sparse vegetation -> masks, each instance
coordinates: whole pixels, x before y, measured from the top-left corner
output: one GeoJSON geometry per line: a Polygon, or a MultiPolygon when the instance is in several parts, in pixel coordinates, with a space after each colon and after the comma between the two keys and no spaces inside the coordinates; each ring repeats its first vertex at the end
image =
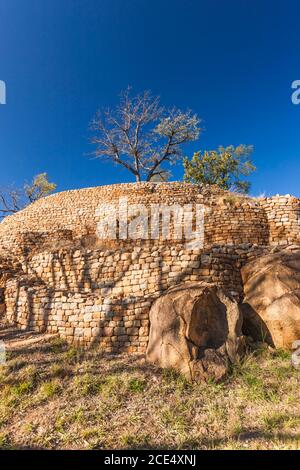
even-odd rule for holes
{"type": "Polygon", "coordinates": [[[242,193],[248,193],[250,188],[250,182],[243,178],[249,176],[256,169],[250,157],[254,146],[242,144],[236,147],[232,145],[225,147],[221,146],[216,150],[207,151],[201,152],[202,151],[195,152],[191,160],[184,158],[184,179],[188,182],[216,185],[226,190],[236,191],[242,193]]]}
{"type": "Polygon", "coordinates": [[[246,201],[247,201],[247,197],[244,195],[240,193],[234,192],[233,192],[226,194],[223,198],[223,203],[228,206],[233,207],[235,207],[246,201]]]}
{"type": "Polygon", "coordinates": [[[49,181],[47,173],[41,173],[34,177],[31,183],[24,183],[23,187],[19,189],[11,188],[0,190],[0,220],[8,215],[14,214],[23,209],[28,205],[35,202],[40,199],[49,195],[54,192],[56,188],[56,184],[49,181]]]}
{"type": "Polygon", "coordinates": [[[248,355],[243,362],[233,367],[226,383],[191,384],[173,370],[161,370],[146,363],[142,355],[106,356],[96,349],[76,354],[62,341],[55,338],[46,342],[28,345],[8,352],[8,363],[0,368],[0,448],[97,449],[121,448],[228,449],[300,449],[300,432],[299,372],[291,367],[289,354],[280,350],[273,352],[265,348],[248,355]]]}
{"type": "Polygon", "coordinates": [[[45,399],[47,399],[51,398],[55,395],[60,393],[62,389],[62,386],[59,381],[55,380],[51,380],[47,382],[44,382],[41,384],[39,392],[41,396],[45,399]]]}

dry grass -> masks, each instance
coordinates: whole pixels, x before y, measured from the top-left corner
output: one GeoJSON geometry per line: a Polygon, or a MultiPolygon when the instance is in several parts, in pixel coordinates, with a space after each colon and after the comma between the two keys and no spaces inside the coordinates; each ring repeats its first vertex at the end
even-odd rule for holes
{"type": "MultiPolygon", "coordinates": [[[[300,449],[300,428],[299,373],[291,367],[289,354],[279,352],[260,351],[250,356],[241,364],[233,368],[227,382],[220,385],[215,384],[191,385],[180,376],[169,370],[162,371],[145,363],[144,357],[140,355],[116,356],[104,356],[97,350],[85,352],[75,350],[56,338],[29,343],[16,337],[8,354],[7,365],[0,367],[0,448],[97,449],[140,449],[300,449]]],[[[0,329],[0,340],[6,334],[5,329],[0,329]]]]}

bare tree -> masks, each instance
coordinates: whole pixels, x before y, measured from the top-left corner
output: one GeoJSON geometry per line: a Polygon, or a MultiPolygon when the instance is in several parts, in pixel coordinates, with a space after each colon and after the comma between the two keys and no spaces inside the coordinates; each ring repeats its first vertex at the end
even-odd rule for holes
{"type": "Polygon", "coordinates": [[[176,108],[168,110],[160,105],[158,97],[153,97],[148,91],[132,97],[129,88],[121,94],[120,102],[116,108],[99,111],[91,124],[91,128],[94,132],[91,142],[96,145],[96,150],[92,153],[98,158],[106,158],[124,167],[134,175],[137,182],[144,180],[148,181],[160,179],[164,180],[167,173],[164,167],[167,163],[173,165],[182,156],[182,145],[195,140],[200,136],[200,120],[197,115],[188,110],[184,112],[176,108]]]}
{"type": "Polygon", "coordinates": [[[16,189],[12,188],[0,191],[0,220],[8,215],[12,215],[25,207],[29,204],[34,202],[41,198],[46,196],[52,193],[56,188],[56,184],[48,181],[48,177],[46,173],[42,173],[35,176],[31,184],[25,183],[22,189],[16,189]]]}
{"type": "Polygon", "coordinates": [[[13,189],[8,189],[1,192],[0,193],[0,219],[17,212],[22,208],[21,198],[21,194],[20,191],[13,189]]]}

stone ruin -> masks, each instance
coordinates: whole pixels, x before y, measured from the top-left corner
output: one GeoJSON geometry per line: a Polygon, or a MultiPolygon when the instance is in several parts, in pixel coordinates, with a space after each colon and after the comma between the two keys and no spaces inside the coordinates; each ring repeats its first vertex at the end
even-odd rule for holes
{"type": "Polygon", "coordinates": [[[263,339],[278,347],[290,348],[293,341],[300,338],[300,277],[300,200],[289,195],[255,199],[233,195],[218,188],[182,183],[138,183],[97,187],[58,193],[38,201],[16,214],[5,218],[0,225],[0,316],[3,320],[20,328],[58,334],[72,344],[87,346],[98,345],[106,353],[147,352],[148,359],[165,367],[174,366],[190,378],[207,377],[213,369],[212,375],[217,378],[223,377],[227,362],[242,354],[243,335],[248,334],[258,339],[263,339]],[[127,240],[102,240],[97,235],[97,208],[104,203],[117,203],[120,197],[126,197],[129,203],[150,205],[155,204],[201,204],[205,206],[204,244],[202,248],[189,247],[184,240],[147,239],[127,240]]]}

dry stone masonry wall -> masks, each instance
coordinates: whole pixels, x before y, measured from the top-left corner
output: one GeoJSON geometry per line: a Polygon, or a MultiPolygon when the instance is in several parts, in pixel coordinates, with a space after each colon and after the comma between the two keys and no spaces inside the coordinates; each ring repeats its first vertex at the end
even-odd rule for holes
{"type": "Polygon", "coordinates": [[[255,199],[238,197],[217,189],[182,183],[141,183],[107,186],[59,193],[39,201],[14,216],[6,218],[0,225],[0,311],[7,321],[20,327],[57,333],[71,342],[84,345],[99,344],[106,352],[137,351],[144,352],[147,346],[149,333],[149,310],[155,299],[169,288],[182,283],[204,281],[216,284],[238,300],[242,298],[243,292],[240,269],[246,262],[270,251],[272,246],[299,243],[299,221],[300,201],[292,196],[255,199]],[[118,203],[119,197],[128,197],[128,203],[150,204],[203,204],[205,208],[205,235],[203,248],[191,249],[181,240],[101,240],[96,233],[97,219],[96,210],[100,203],[118,203]]]}

